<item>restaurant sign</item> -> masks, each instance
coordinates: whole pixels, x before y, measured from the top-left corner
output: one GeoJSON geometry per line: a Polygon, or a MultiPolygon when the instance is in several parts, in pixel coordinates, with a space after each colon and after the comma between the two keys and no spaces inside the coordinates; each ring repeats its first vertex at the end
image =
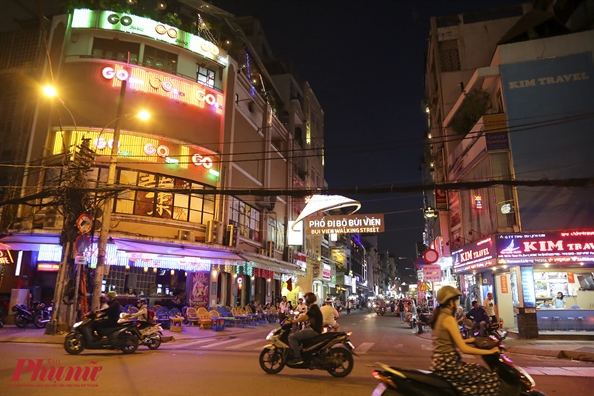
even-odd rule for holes
{"type": "Polygon", "coordinates": [[[496,245],[499,258],[511,259],[516,258],[532,258],[558,256],[574,256],[578,258],[585,256],[594,257],[594,230],[589,230],[585,231],[570,231],[516,234],[501,234],[497,235],[496,245]]]}
{"type": "Polygon", "coordinates": [[[452,252],[453,266],[455,272],[460,272],[470,270],[474,270],[494,265],[495,261],[495,246],[493,237],[489,237],[467,245],[462,248],[452,252]]]}
{"type": "Polygon", "coordinates": [[[0,264],[3,265],[7,265],[12,264],[15,262],[14,261],[11,254],[9,250],[0,250],[0,264]]]}
{"type": "Polygon", "coordinates": [[[205,58],[210,59],[225,67],[228,63],[228,58],[227,54],[214,44],[198,36],[194,35],[157,21],[135,15],[110,11],[82,9],[74,9],[73,16],[71,24],[72,28],[83,28],[100,29],[116,31],[148,37],[158,41],[162,41],[185,49],[200,55],[205,58]]]}
{"type": "Polygon", "coordinates": [[[355,214],[357,215],[333,216],[310,216],[305,220],[306,226],[306,234],[311,235],[334,234],[346,234],[369,233],[384,232],[384,214],[355,214]]]}

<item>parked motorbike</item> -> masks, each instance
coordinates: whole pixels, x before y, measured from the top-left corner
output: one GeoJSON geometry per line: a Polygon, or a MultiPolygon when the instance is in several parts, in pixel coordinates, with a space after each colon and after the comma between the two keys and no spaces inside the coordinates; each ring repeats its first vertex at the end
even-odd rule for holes
{"type": "MultiPolygon", "coordinates": [[[[460,327],[461,335],[463,339],[467,339],[471,337],[475,337],[480,336],[480,326],[469,319],[466,319],[460,327]]],[[[499,330],[499,323],[493,323],[485,327],[486,335],[495,337],[497,340],[502,341],[503,339],[502,333],[499,330]]]]}
{"type": "Polygon", "coordinates": [[[164,342],[163,338],[162,327],[159,323],[149,324],[144,327],[143,322],[137,321],[133,321],[126,319],[130,316],[126,314],[120,314],[121,318],[118,322],[119,324],[130,323],[134,323],[136,326],[140,335],[139,344],[147,346],[150,350],[155,350],[159,348],[162,342],[164,342]]]}
{"type": "MultiPolygon", "coordinates": [[[[32,323],[38,328],[44,328],[47,322],[43,323],[38,320],[36,322],[36,317],[39,311],[37,311],[34,309],[29,309],[26,305],[18,304],[12,307],[15,317],[15,325],[20,328],[25,328],[28,324],[32,323]]],[[[33,305],[38,309],[44,310],[45,305],[37,302],[33,305]]]]}
{"type": "Polygon", "coordinates": [[[33,302],[34,319],[34,323],[36,327],[41,328],[46,326],[51,319],[51,315],[53,311],[53,300],[49,307],[42,303],[38,302],[33,302]]]}
{"type": "Polygon", "coordinates": [[[386,312],[386,307],[384,306],[377,306],[376,309],[376,314],[379,315],[384,316],[386,312]]]}
{"type": "Polygon", "coordinates": [[[74,355],[79,354],[86,349],[103,349],[120,350],[125,354],[129,354],[133,353],[137,350],[141,336],[137,328],[133,322],[129,322],[119,323],[113,327],[99,329],[98,336],[93,335],[92,323],[100,319],[95,313],[91,313],[81,321],[74,324],[71,331],[66,337],[64,343],[65,350],[70,354],[74,355]]]}
{"type": "Polygon", "coordinates": [[[266,338],[272,343],[265,346],[259,357],[260,366],[267,374],[277,374],[286,366],[297,369],[325,370],[334,377],[345,377],[352,371],[354,364],[354,346],[349,340],[351,333],[339,332],[328,332],[302,342],[302,356],[304,363],[298,365],[294,365],[288,362],[293,358],[293,352],[289,344],[288,338],[293,324],[289,321],[283,321],[280,327],[271,331],[266,338]]]}
{"type": "MultiPolygon", "coordinates": [[[[403,369],[378,363],[379,368],[372,371],[372,375],[381,382],[373,391],[372,396],[396,396],[419,395],[430,396],[459,395],[455,388],[447,381],[429,371],[409,369],[403,369]]],[[[476,348],[489,349],[499,345],[501,352],[494,354],[481,356],[489,368],[497,373],[501,383],[500,396],[546,396],[536,389],[534,380],[526,371],[512,362],[504,353],[505,347],[495,337],[480,337],[475,343],[476,348]]]]}

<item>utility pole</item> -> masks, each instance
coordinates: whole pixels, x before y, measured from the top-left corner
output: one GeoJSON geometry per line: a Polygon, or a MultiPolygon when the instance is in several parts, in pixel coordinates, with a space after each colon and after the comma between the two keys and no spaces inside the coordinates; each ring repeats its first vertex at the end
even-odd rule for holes
{"type": "Polygon", "coordinates": [[[46,334],[54,334],[68,330],[78,307],[77,300],[77,291],[80,272],[76,271],[74,298],[71,304],[66,303],[64,293],[65,287],[71,279],[69,273],[72,269],[73,261],[73,251],[74,241],[78,233],[76,226],[76,219],[89,208],[88,194],[80,191],[87,185],[86,173],[94,163],[94,152],[89,148],[91,139],[83,139],[82,143],[75,154],[74,161],[67,160],[66,176],[67,180],[57,193],[61,202],[64,220],[60,241],[63,248],[62,253],[62,258],[59,268],[57,281],[54,293],[54,309],[51,321],[46,328],[46,334]],[[69,318],[67,312],[69,305],[72,305],[69,318]]]}
{"type": "MultiPolygon", "coordinates": [[[[101,293],[106,257],[106,250],[113,206],[113,196],[109,191],[104,203],[102,225],[99,238],[97,263],[93,293],[92,298],[92,310],[99,309],[99,298],[101,293]]],[[[110,160],[108,172],[107,186],[108,190],[115,182],[120,133],[121,123],[123,117],[123,112],[124,102],[127,84],[127,80],[121,81],[121,86],[113,136],[113,142],[110,155],[110,160]]]]}

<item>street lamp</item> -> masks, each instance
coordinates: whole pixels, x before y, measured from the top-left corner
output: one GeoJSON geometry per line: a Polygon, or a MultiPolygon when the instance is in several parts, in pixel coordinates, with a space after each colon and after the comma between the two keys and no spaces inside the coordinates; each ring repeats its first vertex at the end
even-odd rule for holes
{"type": "MultiPolygon", "coordinates": [[[[57,91],[53,86],[49,85],[42,87],[42,89],[43,93],[48,97],[56,99],[67,111],[71,117],[72,120],[74,125],[75,130],[78,130],[75,119],[72,113],[61,98],[57,95],[57,91]]],[[[60,125],[60,129],[61,127],[61,120],[59,119],[60,125]]],[[[58,113],[58,118],[61,118],[59,116],[59,111],[58,113]]]]}
{"type": "MultiPolygon", "coordinates": [[[[103,271],[105,264],[107,243],[111,219],[113,203],[113,195],[108,193],[104,203],[102,225],[100,232],[98,247],[97,265],[95,275],[95,281],[92,298],[92,310],[98,309],[99,305],[99,300],[103,278],[103,271]]],[[[100,131],[99,138],[106,128],[110,125],[115,122],[113,137],[111,148],[107,182],[106,187],[108,188],[114,184],[115,180],[121,123],[122,119],[130,118],[128,114],[123,115],[122,112],[124,96],[121,93],[118,109],[118,116],[105,125],[100,131]]],[[[137,114],[137,117],[144,120],[150,119],[150,114],[144,110],[137,114]]]]}

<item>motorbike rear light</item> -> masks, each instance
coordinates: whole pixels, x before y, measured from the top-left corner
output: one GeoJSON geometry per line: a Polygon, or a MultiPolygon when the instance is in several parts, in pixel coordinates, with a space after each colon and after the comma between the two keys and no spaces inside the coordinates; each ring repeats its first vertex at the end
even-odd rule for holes
{"type": "Polygon", "coordinates": [[[396,388],[396,386],[392,380],[391,378],[387,377],[380,372],[375,370],[372,370],[372,376],[379,381],[387,384],[394,388],[396,388]]]}

